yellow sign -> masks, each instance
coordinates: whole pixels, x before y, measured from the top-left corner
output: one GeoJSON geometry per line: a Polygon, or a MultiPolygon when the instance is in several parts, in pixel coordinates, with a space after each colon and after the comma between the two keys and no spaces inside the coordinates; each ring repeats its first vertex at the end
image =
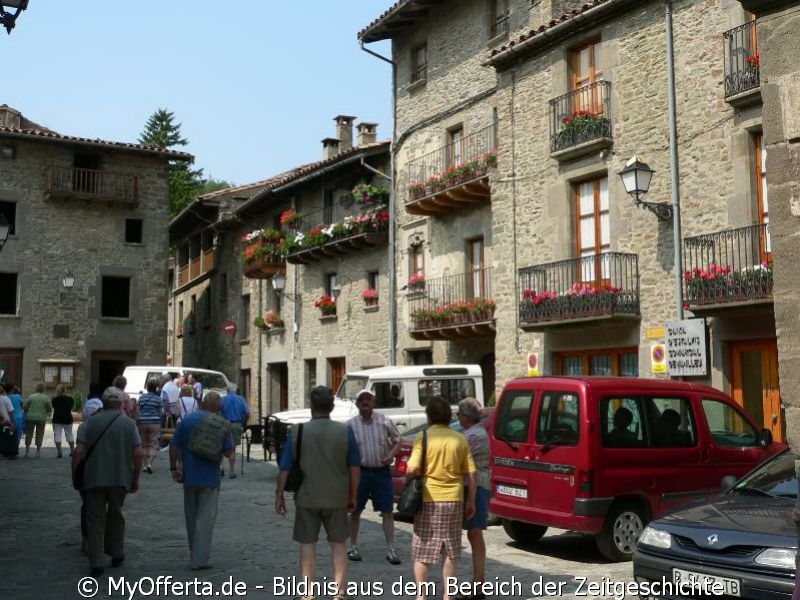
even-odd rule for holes
{"type": "Polygon", "coordinates": [[[667,366],[666,362],[667,354],[665,344],[651,344],[651,362],[652,372],[655,373],[663,374],[667,372],[667,366]]]}
{"type": "Polygon", "coordinates": [[[539,377],[539,362],[540,362],[538,353],[528,353],[528,377],[539,377]]]}
{"type": "Polygon", "coordinates": [[[650,327],[645,329],[645,333],[646,339],[662,339],[665,337],[666,333],[665,327],[650,327]]]}

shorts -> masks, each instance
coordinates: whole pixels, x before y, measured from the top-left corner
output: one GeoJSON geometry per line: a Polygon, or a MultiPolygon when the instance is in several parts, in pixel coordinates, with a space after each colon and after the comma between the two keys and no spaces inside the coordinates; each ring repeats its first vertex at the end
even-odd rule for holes
{"type": "Polygon", "coordinates": [[[347,511],[346,507],[330,509],[307,508],[296,506],[293,534],[294,541],[303,544],[317,543],[320,527],[324,526],[327,536],[327,540],[332,543],[344,543],[350,535],[350,529],[347,511]]]}
{"type": "Polygon", "coordinates": [[[237,422],[238,423],[231,423],[231,433],[233,441],[234,449],[241,443],[241,441],[243,430],[242,424],[237,422]]]}
{"type": "Polygon", "coordinates": [[[68,443],[74,442],[73,432],[72,430],[74,425],[70,424],[52,423],[54,438],[55,443],[61,443],[62,439],[62,432],[68,443]]]}
{"type": "Polygon", "coordinates": [[[392,513],[394,508],[392,478],[390,470],[388,468],[375,470],[364,468],[361,469],[361,477],[358,489],[357,496],[356,511],[363,511],[366,506],[368,499],[372,499],[373,510],[383,513],[392,513]]]}
{"type": "Polygon", "coordinates": [[[490,490],[481,487],[477,487],[475,506],[476,507],[474,516],[470,519],[464,519],[462,525],[463,530],[476,529],[487,530],[488,524],[489,502],[491,495],[490,490]]]}

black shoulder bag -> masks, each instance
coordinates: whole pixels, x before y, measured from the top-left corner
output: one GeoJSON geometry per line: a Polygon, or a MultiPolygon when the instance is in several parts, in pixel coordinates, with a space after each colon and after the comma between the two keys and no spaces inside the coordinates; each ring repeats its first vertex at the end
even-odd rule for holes
{"type": "Polygon", "coordinates": [[[294,454],[294,460],[285,485],[285,491],[297,492],[299,489],[304,479],[304,474],[300,465],[302,445],[303,424],[299,424],[298,428],[297,443],[297,447],[294,454]]]}
{"type": "Polygon", "coordinates": [[[77,464],[72,474],[73,488],[79,491],[84,489],[84,476],[86,463],[91,456],[95,448],[103,436],[119,415],[118,413],[106,426],[94,442],[87,450],[85,455],[77,464]]]}
{"type": "Polygon", "coordinates": [[[420,472],[415,477],[408,481],[397,503],[397,511],[402,515],[412,517],[421,511],[423,502],[423,479],[426,469],[427,431],[423,429],[422,436],[422,459],[420,472]]]}

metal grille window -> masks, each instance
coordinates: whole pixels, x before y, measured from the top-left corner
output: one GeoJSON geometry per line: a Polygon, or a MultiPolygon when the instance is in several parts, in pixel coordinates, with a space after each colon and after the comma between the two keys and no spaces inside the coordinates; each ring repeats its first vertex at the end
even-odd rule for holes
{"type": "Polygon", "coordinates": [[[508,0],[491,0],[491,12],[490,37],[494,37],[509,32],[509,4],[508,0]]]}
{"type": "Polygon", "coordinates": [[[423,81],[427,79],[428,55],[427,48],[427,44],[422,44],[422,45],[415,47],[412,53],[412,64],[411,83],[414,83],[418,81],[423,81]]]}

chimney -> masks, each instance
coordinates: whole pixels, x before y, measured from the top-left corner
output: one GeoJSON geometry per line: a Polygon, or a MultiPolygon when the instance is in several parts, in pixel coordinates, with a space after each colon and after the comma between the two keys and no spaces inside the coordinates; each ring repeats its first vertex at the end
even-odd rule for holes
{"type": "Polygon", "coordinates": [[[343,115],[340,115],[334,118],[336,125],[336,136],[340,142],[339,147],[339,152],[345,152],[349,150],[353,147],[353,134],[352,127],[356,117],[343,115]]]}
{"type": "Polygon", "coordinates": [[[0,126],[19,129],[21,126],[21,113],[18,111],[3,103],[0,107],[0,126]]]}
{"type": "Polygon", "coordinates": [[[360,122],[356,127],[358,132],[358,146],[362,146],[376,143],[377,139],[377,123],[360,122]]]}
{"type": "Polygon", "coordinates": [[[325,138],[322,140],[323,148],[323,160],[327,160],[336,156],[339,152],[340,144],[340,140],[335,138],[325,138]]]}

